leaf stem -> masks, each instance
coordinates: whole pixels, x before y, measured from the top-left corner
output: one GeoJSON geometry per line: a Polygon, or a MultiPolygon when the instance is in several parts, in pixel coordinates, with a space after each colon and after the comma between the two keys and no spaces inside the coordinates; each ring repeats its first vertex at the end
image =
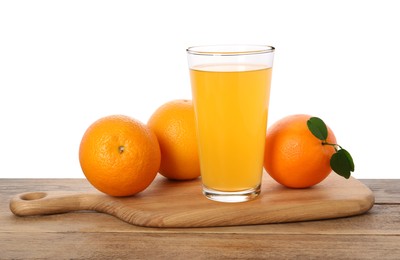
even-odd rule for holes
{"type": "Polygon", "coordinates": [[[323,142],[322,140],[322,145],[328,145],[333,146],[336,152],[339,150],[338,147],[341,149],[343,149],[340,145],[331,143],[328,143],[325,139],[323,142]]]}

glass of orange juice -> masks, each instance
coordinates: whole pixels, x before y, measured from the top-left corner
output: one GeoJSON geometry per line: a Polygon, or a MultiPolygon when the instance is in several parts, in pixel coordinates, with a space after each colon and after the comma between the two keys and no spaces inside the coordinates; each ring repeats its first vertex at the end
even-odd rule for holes
{"type": "Polygon", "coordinates": [[[263,169],[264,150],[268,112],[272,66],[275,47],[259,45],[213,45],[211,46],[195,46],[187,49],[193,100],[196,119],[196,127],[199,149],[201,176],[204,195],[209,199],[222,202],[241,202],[251,200],[260,194],[263,169]]]}

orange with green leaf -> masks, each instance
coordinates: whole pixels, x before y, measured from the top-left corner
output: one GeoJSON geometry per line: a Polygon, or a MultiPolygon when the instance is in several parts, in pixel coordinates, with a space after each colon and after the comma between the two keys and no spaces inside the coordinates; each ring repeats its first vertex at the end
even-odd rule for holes
{"type": "Polygon", "coordinates": [[[288,116],[278,121],[268,129],[265,146],[265,155],[264,166],[269,175],[279,183],[290,188],[306,188],[317,184],[324,180],[333,170],[338,174],[348,179],[354,170],[354,162],[349,152],[336,143],[336,138],[332,130],[319,118],[302,114],[288,116]]]}

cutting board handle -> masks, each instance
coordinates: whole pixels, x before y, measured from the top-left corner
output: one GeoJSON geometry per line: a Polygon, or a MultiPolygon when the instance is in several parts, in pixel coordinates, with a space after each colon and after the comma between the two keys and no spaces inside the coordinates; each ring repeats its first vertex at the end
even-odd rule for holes
{"type": "Polygon", "coordinates": [[[10,209],[15,215],[19,216],[23,216],[44,215],[49,214],[64,213],[73,211],[84,210],[90,210],[93,208],[93,204],[94,200],[92,200],[90,194],[78,194],[76,193],[72,194],[53,192],[30,192],[28,193],[24,193],[17,195],[10,200],[10,209]]]}

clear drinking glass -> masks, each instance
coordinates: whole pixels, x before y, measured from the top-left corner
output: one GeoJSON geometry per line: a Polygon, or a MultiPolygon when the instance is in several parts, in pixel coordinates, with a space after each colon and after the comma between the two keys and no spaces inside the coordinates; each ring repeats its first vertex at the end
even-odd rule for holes
{"type": "Polygon", "coordinates": [[[261,45],[216,45],[212,46],[201,46],[191,47],[187,49],[193,100],[196,118],[196,126],[199,149],[201,175],[204,195],[210,199],[222,202],[241,202],[255,198],[260,192],[263,169],[264,150],[270,91],[270,86],[274,51],[274,47],[261,45]]]}

